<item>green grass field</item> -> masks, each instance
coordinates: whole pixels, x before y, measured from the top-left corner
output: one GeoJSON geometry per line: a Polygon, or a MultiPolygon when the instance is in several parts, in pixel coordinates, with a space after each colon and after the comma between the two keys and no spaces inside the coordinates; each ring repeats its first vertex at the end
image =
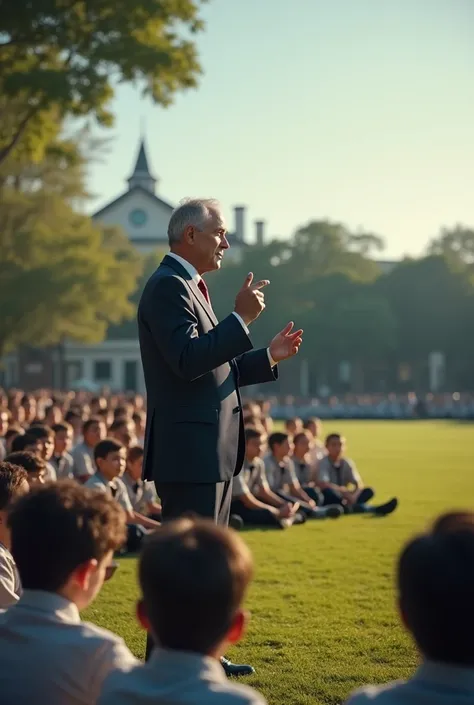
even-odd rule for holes
{"type": "MultiPolygon", "coordinates": [[[[394,572],[396,557],[405,541],[415,532],[423,529],[438,513],[455,508],[472,508],[474,501],[474,425],[451,422],[326,422],[324,432],[342,431],[348,439],[348,455],[354,459],[366,484],[375,487],[379,502],[398,495],[401,503],[396,513],[382,520],[365,516],[343,517],[337,521],[311,522],[284,532],[256,530],[243,533],[253,551],[256,562],[256,577],[248,598],[251,619],[246,640],[228,653],[233,660],[252,663],[258,671],[247,682],[261,690],[271,704],[334,704],[343,702],[351,690],[362,684],[407,677],[417,664],[416,652],[399,625],[395,609],[394,572]]],[[[135,559],[123,559],[119,570],[84,617],[121,634],[138,657],[144,654],[144,635],[134,621],[134,601],[138,595],[135,559]]]]}

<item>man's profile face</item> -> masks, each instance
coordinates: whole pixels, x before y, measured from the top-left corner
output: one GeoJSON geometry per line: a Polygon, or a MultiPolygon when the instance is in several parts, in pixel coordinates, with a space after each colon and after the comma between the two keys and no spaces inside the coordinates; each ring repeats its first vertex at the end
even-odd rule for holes
{"type": "Polygon", "coordinates": [[[188,241],[192,248],[193,252],[193,263],[199,274],[219,269],[221,265],[225,250],[229,248],[229,244],[226,237],[226,229],[224,220],[221,214],[217,211],[211,211],[211,216],[202,229],[192,228],[188,234],[188,241]]]}

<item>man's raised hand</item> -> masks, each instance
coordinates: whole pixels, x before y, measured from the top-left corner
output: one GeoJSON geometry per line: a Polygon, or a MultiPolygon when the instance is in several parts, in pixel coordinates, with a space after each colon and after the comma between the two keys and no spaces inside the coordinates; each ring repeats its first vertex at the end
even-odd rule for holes
{"type": "Polygon", "coordinates": [[[272,358],[275,362],[280,362],[297,354],[302,343],[303,335],[303,330],[299,329],[293,332],[294,322],[289,322],[282,331],[276,335],[270,344],[269,351],[272,358]]]}
{"type": "Polygon", "coordinates": [[[270,283],[269,280],[261,280],[253,283],[253,274],[251,271],[247,276],[242,287],[236,297],[234,310],[242,319],[247,326],[256,319],[265,308],[264,295],[262,289],[270,283]]]}

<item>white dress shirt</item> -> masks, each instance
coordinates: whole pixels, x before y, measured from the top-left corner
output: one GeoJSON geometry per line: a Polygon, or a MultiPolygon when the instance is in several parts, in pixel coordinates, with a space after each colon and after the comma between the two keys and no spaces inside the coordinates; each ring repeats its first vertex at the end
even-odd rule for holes
{"type": "MultiPolygon", "coordinates": [[[[186,260],[182,257],[170,251],[167,255],[173,258],[180,263],[197,285],[200,283],[201,277],[193,265],[186,260]]],[[[240,315],[233,310],[233,315],[237,318],[247,334],[249,334],[248,328],[240,315]]],[[[277,364],[271,356],[269,348],[267,348],[267,352],[269,361],[271,366],[273,367],[277,364]]]]}
{"type": "Polygon", "coordinates": [[[255,689],[228,680],[219,662],[211,657],[193,653],[155,648],[148,662],[136,666],[126,673],[116,672],[107,677],[98,705],[267,705],[264,699],[255,689]]]}
{"type": "Polygon", "coordinates": [[[17,602],[21,594],[21,583],[14,559],[9,550],[0,542],[0,609],[5,609],[17,602]]]}
{"type": "Polygon", "coordinates": [[[0,613],[0,705],[95,705],[100,694],[103,682],[112,671],[130,669],[138,663],[121,638],[106,630],[80,620],[79,612],[76,605],[55,593],[25,590],[19,601],[7,610],[0,613]]]}

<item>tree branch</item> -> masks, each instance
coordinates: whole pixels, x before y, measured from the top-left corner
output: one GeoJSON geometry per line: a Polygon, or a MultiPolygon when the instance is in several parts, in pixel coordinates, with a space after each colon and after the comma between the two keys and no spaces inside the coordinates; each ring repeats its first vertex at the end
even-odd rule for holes
{"type": "Polygon", "coordinates": [[[15,134],[8,144],[4,148],[0,149],[0,165],[3,163],[17,144],[22,136],[24,131],[32,117],[38,112],[40,106],[36,106],[30,109],[25,116],[18,126],[15,134]]]}

